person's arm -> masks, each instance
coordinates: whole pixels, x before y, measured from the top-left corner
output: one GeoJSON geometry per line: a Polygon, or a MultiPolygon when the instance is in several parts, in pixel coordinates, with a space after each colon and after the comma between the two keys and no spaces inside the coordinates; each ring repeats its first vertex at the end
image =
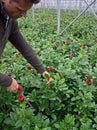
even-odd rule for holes
{"type": "Polygon", "coordinates": [[[0,73],[0,86],[5,87],[5,88],[11,85],[12,81],[12,78],[3,74],[0,73]]]}
{"type": "MultiPolygon", "coordinates": [[[[37,71],[43,75],[44,78],[46,76],[44,75],[49,75],[49,74],[45,69],[41,63],[38,59],[34,52],[34,51],[31,46],[27,43],[21,34],[18,28],[17,22],[14,22],[16,23],[12,26],[13,28],[12,27],[11,32],[8,40],[18,49],[25,58],[37,71]]],[[[16,80],[10,77],[6,76],[2,74],[0,74],[0,86],[1,86],[5,87],[7,91],[14,92],[16,92],[18,88],[18,84],[16,80]]],[[[46,78],[46,82],[48,85],[51,81],[51,78],[47,79],[46,78]]]]}
{"type": "Polygon", "coordinates": [[[18,26],[18,24],[15,20],[12,33],[9,38],[9,40],[21,53],[25,58],[38,72],[46,79],[46,83],[49,84],[50,84],[50,82],[52,81],[52,77],[51,79],[50,75],[45,69],[42,64],[39,60],[34,52],[34,51],[31,46],[27,43],[20,32],[18,26]],[[49,78],[46,77],[47,74],[49,78]]]}
{"type": "Polygon", "coordinates": [[[16,30],[12,32],[9,38],[9,40],[21,53],[30,64],[31,64],[39,73],[44,74],[42,73],[46,71],[42,64],[38,59],[34,51],[30,45],[26,42],[19,30],[17,22],[15,22],[13,29],[14,30],[16,30]]]}

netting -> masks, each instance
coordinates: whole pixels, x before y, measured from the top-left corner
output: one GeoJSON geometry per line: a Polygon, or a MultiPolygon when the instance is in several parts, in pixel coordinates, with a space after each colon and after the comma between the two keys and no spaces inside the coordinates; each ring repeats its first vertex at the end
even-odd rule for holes
{"type": "MultiPolygon", "coordinates": [[[[58,1],[60,1],[60,8],[66,10],[81,10],[82,8],[82,10],[87,6],[86,2],[88,2],[88,4],[92,2],[94,0],[60,0],[58,1]]],[[[53,9],[57,8],[57,2],[58,0],[46,0],[41,0],[39,4],[37,5],[35,5],[35,7],[46,8],[53,8],[53,9]]],[[[97,10],[97,2],[96,0],[92,6],[94,10],[97,10]]]]}

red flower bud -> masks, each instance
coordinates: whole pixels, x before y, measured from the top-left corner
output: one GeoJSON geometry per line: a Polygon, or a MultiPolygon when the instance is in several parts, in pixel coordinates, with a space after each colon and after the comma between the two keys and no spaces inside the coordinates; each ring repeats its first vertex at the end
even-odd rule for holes
{"type": "Polygon", "coordinates": [[[33,73],[36,77],[37,73],[37,72],[33,72],[33,73]]]}
{"type": "Polygon", "coordinates": [[[97,42],[97,40],[94,41],[97,42]]]}
{"type": "Polygon", "coordinates": [[[31,65],[27,65],[27,67],[29,70],[33,68],[32,67],[31,65]]]}
{"type": "Polygon", "coordinates": [[[8,76],[11,77],[13,75],[10,73],[8,73],[8,76]]]}
{"type": "Polygon", "coordinates": [[[54,72],[55,69],[52,67],[50,67],[49,70],[50,72],[54,72]]]}
{"type": "Polygon", "coordinates": [[[0,58],[0,63],[1,65],[2,61],[0,58]]]}
{"type": "Polygon", "coordinates": [[[18,56],[22,53],[18,52],[16,54],[15,53],[16,57],[20,57],[18,56]]]}
{"type": "Polygon", "coordinates": [[[18,100],[21,102],[23,102],[25,99],[26,98],[22,95],[18,97],[18,100]]]}
{"type": "Polygon", "coordinates": [[[83,50],[84,49],[87,49],[87,46],[86,45],[82,45],[83,50]]]}
{"type": "Polygon", "coordinates": [[[71,43],[69,42],[63,42],[63,44],[68,45],[71,43]]]}
{"type": "Polygon", "coordinates": [[[22,94],[22,89],[20,85],[18,85],[18,93],[21,94],[22,94]]]}
{"type": "Polygon", "coordinates": [[[89,75],[86,76],[87,79],[91,79],[91,76],[89,75]]]}
{"type": "Polygon", "coordinates": [[[86,79],[86,84],[90,86],[91,84],[92,86],[92,82],[89,78],[87,81],[86,79]]]}
{"type": "Polygon", "coordinates": [[[72,54],[70,54],[69,57],[71,59],[75,56],[72,54]]]}

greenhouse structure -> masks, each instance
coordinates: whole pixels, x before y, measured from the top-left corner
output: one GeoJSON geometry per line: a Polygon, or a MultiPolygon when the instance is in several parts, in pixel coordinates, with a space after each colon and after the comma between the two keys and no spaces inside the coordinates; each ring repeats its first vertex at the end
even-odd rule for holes
{"type": "MultiPolygon", "coordinates": [[[[78,11],[78,14],[72,22],[71,20],[71,22],[65,29],[65,30],[69,27],[83,14],[87,12],[87,11],[92,13],[97,20],[97,13],[96,15],[97,7],[97,1],[95,0],[51,0],[53,1],[47,0],[41,0],[39,4],[36,6],[35,7],[35,8],[39,7],[38,8],[55,9],[57,10],[57,20],[58,24],[57,29],[58,33],[60,30],[60,23],[61,25],[60,20],[60,11],[61,9],[65,11],[71,11],[73,10],[78,11]]],[[[33,12],[34,13],[33,9],[32,10],[33,18],[34,16],[33,12]]],[[[63,31],[60,33],[63,33],[64,29],[63,31]]]]}

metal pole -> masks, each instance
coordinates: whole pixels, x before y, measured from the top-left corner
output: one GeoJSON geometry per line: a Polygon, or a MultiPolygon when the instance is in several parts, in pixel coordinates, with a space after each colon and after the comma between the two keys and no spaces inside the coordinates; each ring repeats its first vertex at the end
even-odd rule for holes
{"type": "Polygon", "coordinates": [[[33,22],[35,17],[34,14],[34,7],[32,7],[32,20],[33,22]]]}
{"type": "Polygon", "coordinates": [[[57,31],[59,34],[60,30],[60,1],[62,0],[57,0],[57,31]]]}
{"type": "Polygon", "coordinates": [[[70,0],[68,4],[68,12],[70,13],[72,9],[71,6],[71,0],[70,0]]]}
{"type": "Polygon", "coordinates": [[[89,4],[86,8],[86,9],[85,9],[72,21],[61,33],[62,36],[62,33],[68,29],[79,17],[87,11],[87,10],[96,0],[95,0],[89,4]]]}
{"type": "Polygon", "coordinates": [[[80,14],[82,5],[82,0],[80,0],[79,3],[78,16],[80,14]]]}

